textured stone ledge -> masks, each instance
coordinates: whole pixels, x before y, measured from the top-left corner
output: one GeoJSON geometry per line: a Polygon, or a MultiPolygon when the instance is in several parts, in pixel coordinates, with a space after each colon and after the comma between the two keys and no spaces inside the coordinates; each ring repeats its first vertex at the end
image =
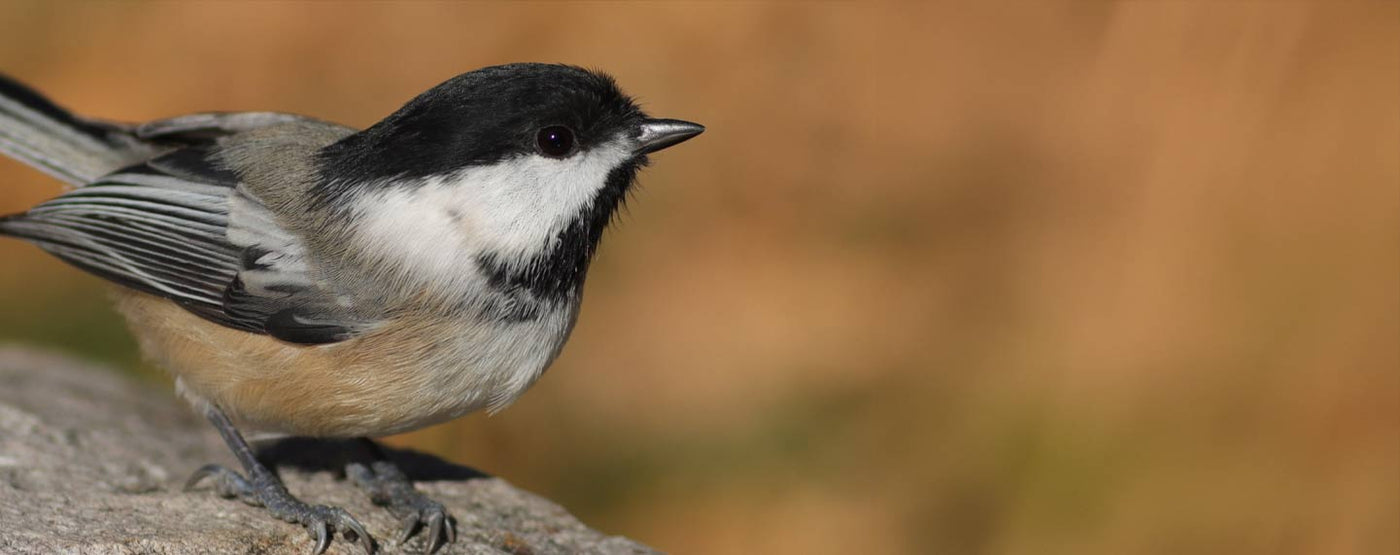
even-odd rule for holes
{"type": "MultiPolygon", "coordinates": [[[[181,492],[182,481],[205,462],[237,466],[215,433],[170,394],[130,382],[116,372],[56,355],[18,347],[0,347],[0,553],[239,554],[308,553],[312,542],[302,528],[273,519],[256,508],[216,497],[207,491],[181,492]]],[[[608,536],[588,528],[554,503],[517,489],[499,479],[419,453],[393,450],[391,454],[427,494],[449,507],[458,520],[458,543],[439,552],[472,554],[653,553],[650,549],[626,538],[608,536]]],[[[394,545],[395,519],[331,469],[351,453],[345,444],[290,439],[264,448],[265,458],[274,461],[291,491],[306,501],[341,506],[357,517],[377,539],[381,553],[420,552],[421,540],[394,545]]],[[[359,552],[338,539],[330,553],[359,552]]]]}

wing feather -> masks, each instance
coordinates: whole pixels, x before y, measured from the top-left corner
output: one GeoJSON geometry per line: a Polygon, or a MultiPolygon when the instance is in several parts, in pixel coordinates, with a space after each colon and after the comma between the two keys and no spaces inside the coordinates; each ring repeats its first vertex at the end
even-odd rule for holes
{"type": "MultiPolygon", "coordinates": [[[[269,210],[239,187],[237,175],[213,161],[214,142],[185,147],[106,176],[35,207],[27,213],[0,219],[0,233],[27,239],[69,263],[118,284],[172,300],[201,317],[232,328],[271,335],[294,343],[319,344],[344,340],[374,324],[354,316],[352,300],[327,289],[313,279],[314,268],[297,236],[283,228],[269,210]]],[[[208,116],[185,120],[170,120],[147,129],[152,135],[183,135],[222,132],[230,128],[275,117],[261,115],[244,119],[208,116]],[[211,129],[197,127],[200,123],[224,126],[211,129]]]]}

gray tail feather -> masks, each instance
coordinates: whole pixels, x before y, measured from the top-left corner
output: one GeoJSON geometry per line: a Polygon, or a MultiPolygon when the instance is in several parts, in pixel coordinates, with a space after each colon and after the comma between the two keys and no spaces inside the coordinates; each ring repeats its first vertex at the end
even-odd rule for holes
{"type": "Polygon", "coordinates": [[[70,184],[81,186],[111,172],[143,160],[151,154],[152,147],[136,138],[128,126],[83,118],[70,113],[31,89],[0,73],[0,151],[70,184]]]}

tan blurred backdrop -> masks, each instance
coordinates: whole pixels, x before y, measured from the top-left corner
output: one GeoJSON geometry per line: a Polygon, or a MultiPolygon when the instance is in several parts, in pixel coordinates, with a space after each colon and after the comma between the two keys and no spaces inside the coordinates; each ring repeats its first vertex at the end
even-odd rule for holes
{"type": "MultiPolygon", "coordinates": [[[[819,4],[396,4],[68,3],[0,2],[0,68],[88,115],[136,121],[200,110],[274,109],[367,126],[417,93],[461,71],[507,61],[559,61],[606,69],[657,115],[693,119],[710,127],[701,138],[659,155],[595,264],[581,321],[561,360],[523,400],[496,417],[477,416],[390,440],[480,468],[558,500],[593,525],[679,553],[1397,553],[1400,542],[1400,6],[1395,2],[1019,3],[1014,6],[819,4]]],[[[155,381],[106,304],[99,282],[15,241],[0,241],[0,340],[48,345],[117,363],[155,381]]],[[[0,210],[17,211],[59,192],[56,183],[9,160],[0,160],[0,210]]]]}

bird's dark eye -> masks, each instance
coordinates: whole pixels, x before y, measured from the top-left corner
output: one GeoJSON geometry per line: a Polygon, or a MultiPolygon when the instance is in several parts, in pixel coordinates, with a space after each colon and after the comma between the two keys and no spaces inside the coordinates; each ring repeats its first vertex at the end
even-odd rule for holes
{"type": "Polygon", "coordinates": [[[573,131],[563,126],[549,126],[539,130],[536,137],[537,147],[542,154],[552,157],[561,158],[571,154],[574,148],[575,139],[573,131]]]}

